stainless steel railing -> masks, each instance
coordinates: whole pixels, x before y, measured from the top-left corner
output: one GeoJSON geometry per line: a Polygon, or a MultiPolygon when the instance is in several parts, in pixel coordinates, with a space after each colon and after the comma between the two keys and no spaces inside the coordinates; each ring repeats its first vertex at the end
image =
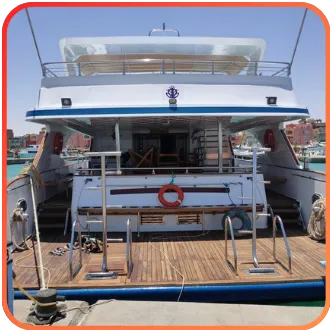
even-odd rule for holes
{"type": "Polygon", "coordinates": [[[74,278],[78,273],[82,267],[82,245],[81,232],[81,228],[79,220],[75,220],[72,225],[71,238],[70,246],[69,263],[69,271],[70,281],[73,281],[74,278]],[[78,230],[79,258],[79,263],[75,269],[73,267],[73,254],[74,240],[74,236],[76,225],[78,229],[78,230]]]}
{"type": "Polygon", "coordinates": [[[237,262],[237,254],[235,241],[233,229],[232,224],[232,222],[229,216],[227,216],[225,222],[225,259],[228,265],[233,269],[234,269],[235,274],[238,275],[237,262]],[[228,225],[229,223],[230,234],[231,236],[232,246],[234,257],[234,267],[232,264],[229,260],[228,258],[227,239],[228,234],[227,229],[228,229],[228,225]]]}
{"type": "Polygon", "coordinates": [[[48,77],[73,76],[81,76],[102,75],[106,74],[110,75],[145,74],[208,74],[238,75],[271,76],[279,76],[286,77],[290,76],[290,64],[286,62],[256,61],[222,60],[196,60],[188,59],[182,60],[160,59],[154,59],[146,58],[144,59],[116,60],[98,61],[62,62],[49,62],[43,64],[43,76],[48,77]]]}
{"type": "Polygon", "coordinates": [[[129,279],[131,275],[133,267],[132,250],[132,228],[131,221],[129,218],[127,221],[127,226],[126,245],[126,254],[127,272],[127,278],[129,279]]]}
{"type": "Polygon", "coordinates": [[[276,256],[276,223],[277,221],[280,225],[282,233],[286,248],[288,259],[288,271],[291,275],[292,273],[292,262],[291,253],[289,245],[286,234],[283,223],[281,218],[278,215],[274,217],[273,222],[273,254],[274,260],[280,263],[281,264],[277,259],[276,256]]]}
{"type": "MultiPolygon", "coordinates": [[[[162,167],[130,168],[125,168],[121,167],[119,172],[118,173],[117,168],[106,168],[106,174],[109,175],[113,174],[114,175],[122,174],[123,172],[136,171],[150,171],[151,174],[156,174],[157,171],[172,170],[180,170],[180,171],[184,170],[185,174],[189,174],[190,169],[191,170],[213,170],[218,172],[219,167],[217,166],[204,166],[200,167],[162,167]]],[[[249,166],[249,165],[244,166],[242,165],[243,166],[233,167],[225,166],[224,165],[223,170],[229,169],[227,170],[239,170],[244,173],[250,171],[248,170],[252,170],[253,166],[249,166]]],[[[101,171],[101,169],[99,168],[82,168],[80,169],[76,169],[76,172],[93,171],[101,171]]]]}

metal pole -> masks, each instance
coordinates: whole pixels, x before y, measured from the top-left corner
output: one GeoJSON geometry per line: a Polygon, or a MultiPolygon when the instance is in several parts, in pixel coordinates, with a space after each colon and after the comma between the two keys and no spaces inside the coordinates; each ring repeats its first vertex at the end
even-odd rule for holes
{"type": "Polygon", "coordinates": [[[35,46],[41,67],[41,69],[44,76],[43,64],[40,53],[37,43],[34,31],[32,25],[32,24],[29,13],[27,8],[25,8],[26,13],[28,21],[31,31],[35,46]]]}
{"type": "Polygon", "coordinates": [[[106,185],[105,164],[105,156],[101,154],[101,166],[102,186],[102,205],[103,225],[103,257],[102,268],[102,272],[106,272],[108,271],[107,266],[107,218],[106,197],[106,185]]]}
{"type": "Polygon", "coordinates": [[[257,174],[257,146],[252,147],[253,157],[253,163],[252,184],[252,232],[253,230],[252,237],[252,252],[254,264],[256,268],[260,268],[260,266],[257,259],[256,250],[257,246],[256,245],[257,236],[256,238],[256,194],[257,174]]]}
{"type": "MultiPolygon", "coordinates": [[[[120,137],[119,124],[119,120],[117,120],[116,123],[115,128],[116,146],[116,151],[120,152],[120,137]]],[[[116,156],[117,168],[117,173],[120,174],[121,166],[121,156],[116,156]]]]}
{"type": "Polygon", "coordinates": [[[222,123],[220,119],[218,119],[218,159],[219,173],[222,173],[222,165],[223,167],[222,160],[222,149],[223,145],[222,136],[222,123]]]}
{"type": "Polygon", "coordinates": [[[295,46],[290,63],[290,71],[294,60],[294,59],[298,45],[302,31],[304,23],[307,13],[307,10],[309,9],[306,8],[304,13],[301,25],[299,30],[298,35],[295,46]]]}
{"type": "Polygon", "coordinates": [[[33,210],[34,216],[34,220],[36,232],[36,236],[38,247],[38,251],[40,267],[41,279],[41,286],[42,284],[41,290],[45,290],[46,288],[45,282],[44,271],[42,256],[40,238],[39,233],[38,220],[36,204],[35,200],[34,187],[32,178],[30,177],[31,194],[32,198],[33,210]]]}

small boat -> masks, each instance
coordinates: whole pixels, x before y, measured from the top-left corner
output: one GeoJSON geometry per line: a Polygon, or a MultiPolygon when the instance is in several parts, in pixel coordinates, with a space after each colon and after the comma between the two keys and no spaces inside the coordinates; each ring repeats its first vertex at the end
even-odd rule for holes
{"type": "Polygon", "coordinates": [[[38,152],[39,146],[37,145],[30,145],[28,146],[19,153],[21,154],[36,154],[38,152]]]}

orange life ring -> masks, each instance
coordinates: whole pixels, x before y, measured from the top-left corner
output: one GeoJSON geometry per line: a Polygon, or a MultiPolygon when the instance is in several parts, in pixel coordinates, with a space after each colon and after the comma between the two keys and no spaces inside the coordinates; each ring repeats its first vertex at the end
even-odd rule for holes
{"type": "Polygon", "coordinates": [[[275,136],[273,130],[269,129],[266,129],[264,133],[264,147],[269,148],[273,151],[275,150],[275,136]]]}
{"type": "Polygon", "coordinates": [[[162,187],[161,188],[158,193],[158,197],[160,202],[166,207],[176,207],[180,206],[183,201],[184,197],[184,194],[182,190],[179,186],[171,184],[167,184],[162,187]],[[168,191],[173,191],[177,192],[178,196],[177,200],[174,202],[169,202],[165,200],[164,195],[166,192],[170,192],[168,191]]]}
{"type": "Polygon", "coordinates": [[[63,134],[59,132],[57,132],[54,137],[54,141],[53,145],[54,149],[54,153],[58,155],[62,152],[63,146],[63,134]]]}

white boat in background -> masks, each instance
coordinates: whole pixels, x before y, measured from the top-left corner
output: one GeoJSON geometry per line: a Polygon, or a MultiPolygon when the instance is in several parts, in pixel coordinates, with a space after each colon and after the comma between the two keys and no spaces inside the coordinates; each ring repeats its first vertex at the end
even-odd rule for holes
{"type": "MultiPolygon", "coordinates": [[[[35,186],[36,203],[40,210],[39,221],[43,237],[41,248],[44,252],[56,243],[55,229],[60,227],[61,242],[70,243],[69,262],[61,256],[48,256],[44,267],[60,271],[51,280],[48,287],[59,288],[58,293],[92,300],[94,296],[121,299],[182,299],[189,301],[237,301],[324,298],[324,271],[319,262],[325,258],[325,245],[311,241],[306,232],[313,209],[313,199],[325,196],[325,174],[303,170],[281,126],[283,122],[309,117],[309,112],[297,102],[290,75],[290,63],[263,61],[266,43],[263,39],[168,36],[152,36],[154,29],[148,36],[132,37],[67,38],[60,40],[61,62],[43,63],[43,75],[38,103],[35,109],[27,111],[26,121],[47,125],[47,136],[35,168],[45,184],[35,186]],[[91,149],[79,163],[68,163],[61,155],[62,148],[73,130],[92,137],[91,149]],[[82,250],[73,251],[74,238],[81,230],[98,234],[111,245],[103,250],[103,258],[82,257],[82,250]],[[249,130],[260,145],[252,144],[248,153],[251,159],[238,159],[236,151],[232,149],[230,135],[249,130]],[[273,220],[279,225],[284,237],[276,238],[280,259],[274,259],[273,220]],[[225,229],[231,232],[229,257],[224,236],[225,229]],[[175,269],[159,254],[159,249],[167,254],[175,269]],[[62,216],[56,217],[49,213],[60,207],[62,216]],[[293,260],[289,246],[294,243],[293,260]],[[306,254],[306,246],[314,252],[306,254]],[[67,236],[71,226],[72,236],[67,236]]],[[[7,188],[9,229],[14,209],[23,204],[26,216],[26,235],[32,235],[35,219],[29,177],[18,177],[7,188]]],[[[38,270],[32,267],[22,275],[17,271],[17,280],[27,289],[39,289],[38,270]]],[[[23,242],[21,231],[11,232],[8,228],[8,241],[23,242]]],[[[34,265],[35,257],[23,261],[34,265]]]]}
{"type": "Polygon", "coordinates": [[[35,155],[36,154],[37,154],[39,147],[38,145],[30,145],[20,151],[19,155],[21,156],[30,155],[31,157],[35,155]]]}

